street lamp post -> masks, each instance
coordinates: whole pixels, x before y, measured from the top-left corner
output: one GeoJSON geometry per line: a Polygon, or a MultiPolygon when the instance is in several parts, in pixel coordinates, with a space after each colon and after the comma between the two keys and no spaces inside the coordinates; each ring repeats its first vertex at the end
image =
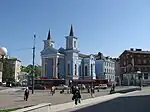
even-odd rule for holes
{"type": "Polygon", "coordinates": [[[33,59],[32,72],[32,94],[34,94],[34,82],[35,70],[35,43],[36,35],[34,35],[34,39],[33,48],[33,59]]]}
{"type": "MultiPolygon", "coordinates": [[[[1,68],[2,72],[1,77],[3,79],[3,71],[4,59],[7,54],[7,49],[5,47],[1,47],[0,50],[1,62],[2,62],[1,65],[2,70],[1,68]]],[[[3,82],[3,80],[1,81],[3,82]]]]}
{"type": "Polygon", "coordinates": [[[70,93],[72,93],[72,80],[70,80],[69,83],[70,89],[70,93]]]}
{"type": "Polygon", "coordinates": [[[91,97],[93,97],[93,91],[94,93],[93,86],[93,73],[92,68],[93,70],[92,66],[93,66],[91,63],[91,97]]]}
{"type": "Polygon", "coordinates": [[[137,72],[139,79],[140,85],[139,83],[141,89],[142,87],[142,79],[143,77],[141,71],[137,71],[137,72]]]}

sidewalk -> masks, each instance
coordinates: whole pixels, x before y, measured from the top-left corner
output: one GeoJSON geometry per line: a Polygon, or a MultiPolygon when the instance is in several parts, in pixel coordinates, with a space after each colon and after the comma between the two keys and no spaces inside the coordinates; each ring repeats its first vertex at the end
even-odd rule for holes
{"type": "Polygon", "coordinates": [[[123,96],[123,94],[117,93],[115,94],[102,96],[93,98],[86,99],[81,101],[81,104],[75,105],[74,102],[64,103],[66,104],[52,105],[51,108],[51,112],[64,112],[62,111],[67,112],[68,108],[69,110],[71,109],[75,110],[78,109],[83,108],[87,106],[90,106],[95,104],[104,102],[110,100],[117,98],[121,96],[123,96]]]}
{"type": "Polygon", "coordinates": [[[7,92],[15,92],[21,90],[23,88],[8,88],[0,90],[0,93],[7,92]]]}
{"type": "Polygon", "coordinates": [[[125,97],[135,94],[139,94],[142,92],[140,91],[134,91],[129,93],[123,94],[117,93],[115,94],[102,96],[94,98],[87,99],[82,101],[81,104],[75,105],[74,102],[72,102],[64,104],[57,105],[51,106],[52,112],[70,112],[78,110],[84,108],[94,105],[105,102],[121,97],[125,97]]]}

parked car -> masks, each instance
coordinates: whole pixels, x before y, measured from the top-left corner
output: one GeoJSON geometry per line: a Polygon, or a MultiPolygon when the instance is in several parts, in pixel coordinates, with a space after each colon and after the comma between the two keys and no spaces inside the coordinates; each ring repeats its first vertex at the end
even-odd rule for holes
{"type": "Polygon", "coordinates": [[[95,89],[107,89],[108,88],[107,84],[99,84],[99,86],[95,86],[95,89]]]}
{"type": "MultiPolygon", "coordinates": [[[[34,87],[34,89],[41,90],[45,90],[45,87],[39,84],[35,84],[34,87]]],[[[29,86],[30,91],[32,88],[32,86],[29,86]]]]}
{"type": "Polygon", "coordinates": [[[60,86],[56,86],[56,90],[68,89],[69,87],[66,85],[58,85],[60,86]]]}

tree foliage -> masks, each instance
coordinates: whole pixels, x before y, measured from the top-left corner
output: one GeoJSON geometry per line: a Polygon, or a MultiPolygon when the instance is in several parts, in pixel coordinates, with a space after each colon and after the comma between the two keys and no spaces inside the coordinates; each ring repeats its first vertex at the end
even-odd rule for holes
{"type": "MultiPolygon", "coordinates": [[[[33,72],[33,65],[29,64],[31,65],[25,66],[21,66],[21,70],[22,72],[26,72],[30,74],[34,73],[33,72]]],[[[36,79],[40,78],[41,72],[41,66],[37,65],[35,65],[34,70],[35,74],[35,78],[38,78],[36,79]]]]}

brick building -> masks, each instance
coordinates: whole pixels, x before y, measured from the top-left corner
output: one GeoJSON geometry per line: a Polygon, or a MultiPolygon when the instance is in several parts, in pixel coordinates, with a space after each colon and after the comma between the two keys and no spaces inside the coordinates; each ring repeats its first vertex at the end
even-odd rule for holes
{"type": "Polygon", "coordinates": [[[126,50],[121,54],[119,58],[120,58],[120,66],[121,70],[122,82],[128,85],[132,85],[137,83],[139,80],[139,73],[138,75],[137,71],[140,71],[142,76],[143,76],[142,79],[143,79],[143,83],[147,83],[150,82],[150,51],[144,51],[141,49],[135,49],[135,51],[132,47],[130,50],[126,50]]]}

